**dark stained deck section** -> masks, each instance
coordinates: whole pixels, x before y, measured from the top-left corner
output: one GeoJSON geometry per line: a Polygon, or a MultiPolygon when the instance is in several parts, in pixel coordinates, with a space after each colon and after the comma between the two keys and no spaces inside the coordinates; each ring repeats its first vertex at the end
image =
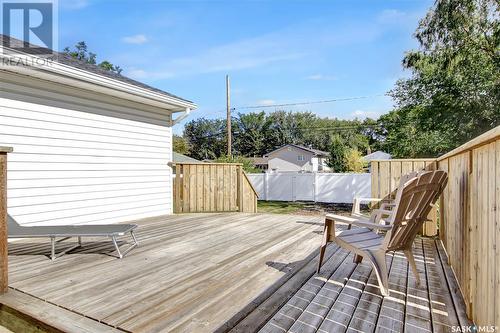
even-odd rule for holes
{"type": "Polygon", "coordinates": [[[317,253],[322,231],[322,218],[309,216],[227,213],[223,214],[191,214],[166,216],[139,221],[138,236],[141,245],[122,260],[106,255],[113,251],[112,243],[101,239],[84,241],[84,246],[52,262],[46,257],[50,251],[49,242],[22,241],[9,243],[9,284],[11,291],[0,298],[0,302],[28,313],[52,326],[75,332],[116,331],[147,332],[355,332],[449,332],[451,325],[468,325],[463,316],[463,305],[442,249],[438,243],[430,239],[418,239],[413,246],[423,285],[417,286],[404,256],[398,252],[387,255],[390,272],[391,297],[382,298],[371,268],[367,263],[354,264],[350,254],[332,244],[327,250],[326,259],[320,275],[316,275],[317,253]]]}

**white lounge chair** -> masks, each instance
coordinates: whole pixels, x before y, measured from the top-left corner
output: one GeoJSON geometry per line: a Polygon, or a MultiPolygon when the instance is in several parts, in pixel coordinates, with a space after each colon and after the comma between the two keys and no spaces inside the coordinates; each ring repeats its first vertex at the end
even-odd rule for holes
{"type": "Polygon", "coordinates": [[[373,222],[373,219],[368,219],[330,214],[325,216],[325,226],[323,243],[320,248],[320,259],[318,267],[318,273],[322,264],[322,259],[327,243],[331,241],[363,258],[367,258],[371,262],[377,277],[382,295],[389,296],[388,279],[388,272],[385,255],[389,251],[403,251],[409,262],[418,285],[420,281],[412,251],[412,246],[417,233],[425,222],[434,202],[438,199],[447,183],[447,173],[441,170],[421,172],[414,177],[410,177],[398,190],[394,203],[394,207],[388,220],[388,225],[373,222]],[[346,223],[357,227],[336,233],[335,222],[346,223]],[[386,231],[385,235],[379,231],[386,231]]]}
{"type": "Polygon", "coordinates": [[[8,224],[8,238],[50,238],[51,242],[51,259],[53,260],[74,249],[82,246],[82,237],[107,237],[111,238],[117,253],[117,257],[121,259],[129,252],[138,245],[138,243],[133,230],[138,226],[135,224],[114,224],[92,225],[72,225],[50,226],[32,226],[28,227],[19,225],[10,215],[7,216],[8,224]],[[56,244],[73,237],[78,237],[78,244],[62,251],[56,254],[56,244]],[[134,243],[124,251],[120,251],[117,241],[118,237],[128,234],[129,232],[134,243]],[[62,238],[57,240],[57,238],[62,238]]]}

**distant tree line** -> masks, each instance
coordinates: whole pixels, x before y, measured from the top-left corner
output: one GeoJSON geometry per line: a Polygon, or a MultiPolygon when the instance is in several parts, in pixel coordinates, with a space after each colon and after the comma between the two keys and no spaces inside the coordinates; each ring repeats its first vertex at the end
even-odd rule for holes
{"type": "MultiPolygon", "coordinates": [[[[408,78],[398,80],[393,89],[388,93],[395,101],[394,109],[378,119],[350,120],[322,118],[310,112],[296,112],[276,111],[271,113],[257,112],[236,115],[233,120],[234,153],[243,156],[259,156],[280,146],[291,143],[304,145],[331,152],[329,163],[336,171],[349,170],[357,163],[355,156],[376,150],[383,150],[398,158],[434,157],[451,150],[478,135],[500,124],[500,3],[496,0],[438,0],[419,24],[414,36],[419,44],[418,50],[410,50],[401,63],[411,74],[408,78]]],[[[182,152],[198,159],[216,159],[226,154],[225,119],[194,119],[186,125],[182,136],[174,139],[174,149],[180,145],[184,147],[182,152]]]]}

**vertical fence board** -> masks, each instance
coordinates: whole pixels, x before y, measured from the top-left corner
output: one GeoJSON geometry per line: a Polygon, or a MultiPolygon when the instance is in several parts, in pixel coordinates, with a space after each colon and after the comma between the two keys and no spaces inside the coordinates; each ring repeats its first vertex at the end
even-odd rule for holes
{"type": "Polygon", "coordinates": [[[494,286],[495,292],[495,299],[498,300],[494,303],[495,311],[495,317],[494,322],[500,327],[500,302],[497,301],[500,300],[500,139],[495,142],[495,208],[495,243],[495,252],[494,256],[495,258],[494,267],[496,267],[495,276],[495,282],[494,286]]]}
{"type": "Polygon", "coordinates": [[[225,164],[211,163],[201,164],[175,163],[176,173],[173,187],[174,197],[174,208],[176,213],[203,212],[227,212],[234,211],[257,212],[257,193],[242,170],[241,164],[225,164]]]}
{"type": "MultiPolygon", "coordinates": [[[[376,198],[380,197],[379,182],[379,177],[371,177],[371,187],[372,197],[376,197],[376,198]]],[[[374,174],[379,174],[379,163],[376,161],[375,161],[371,163],[371,173],[374,174]]]]}
{"type": "Polygon", "coordinates": [[[8,291],[8,253],[7,230],[7,160],[7,152],[12,151],[6,148],[0,147],[0,293],[4,293],[8,291]]]}
{"type": "Polygon", "coordinates": [[[391,191],[390,184],[390,163],[392,162],[386,161],[380,161],[379,164],[379,197],[381,198],[385,197],[389,195],[391,191]]]}

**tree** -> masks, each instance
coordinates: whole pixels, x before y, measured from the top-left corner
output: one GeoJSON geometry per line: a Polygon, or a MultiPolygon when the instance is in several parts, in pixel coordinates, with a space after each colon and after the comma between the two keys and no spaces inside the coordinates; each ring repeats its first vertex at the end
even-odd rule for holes
{"type": "MultiPolygon", "coordinates": [[[[361,153],[365,153],[376,138],[372,128],[378,125],[374,120],[341,120],[334,118],[321,118],[310,112],[289,112],[281,110],[267,114],[263,111],[244,114],[240,113],[232,119],[233,141],[233,151],[236,155],[249,156],[260,156],[281,146],[288,144],[295,144],[307,146],[326,151],[330,149],[333,137],[338,136],[346,143],[348,147],[358,149],[361,153]]],[[[196,158],[211,159],[219,157],[226,154],[226,124],[224,119],[202,120],[198,119],[190,122],[186,125],[184,134],[191,148],[191,156],[196,158]]]]}
{"type": "Polygon", "coordinates": [[[209,159],[215,159],[221,156],[225,155],[227,147],[226,146],[226,123],[224,119],[212,119],[200,118],[186,123],[184,130],[184,136],[188,141],[191,148],[189,156],[200,160],[209,159]]]}
{"type": "Polygon", "coordinates": [[[346,158],[345,159],[347,150],[345,143],[339,135],[335,135],[332,139],[331,145],[329,151],[329,156],[327,160],[327,165],[331,168],[333,172],[340,173],[347,171],[346,158]]]}
{"type": "MultiPolygon", "coordinates": [[[[88,51],[88,45],[83,41],[76,43],[72,51],[69,47],[65,47],[62,52],[74,58],[87,63],[95,65],[98,63],[96,62],[97,56],[95,53],[88,51]]],[[[100,63],[97,66],[106,70],[114,72],[121,75],[122,69],[118,66],[116,66],[106,60],[105,60],[100,63]]]]}
{"type": "Polygon", "coordinates": [[[173,134],[173,151],[181,154],[188,155],[189,155],[190,151],[190,147],[189,143],[186,138],[182,136],[173,134]]]}
{"type": "Polygon", "coordinates": [[[235,156],[229,157],[225,155],[214,160],[214,162],[219,163],[237,163],[242,164],[243,170],[248,173],[261,173],[262,171],[254,166],[253,162],[249,159],[242,156],[235,156]]]}
{"type": "Polygon", "coordinates": [[[367,165],[366,161],[363,160],[361,152],[359,150],[350,148],[346,151],[345,158],[345,163],[347,171],[347,172],[362,173],[366,167],[367,165]]]}
{"type": "Polygon", "coordinates": [[[266,153],[267,144],[266,143],[266,136],[269,132],[270,122],[267,118],[264,111],[257,113],[239,114],[235,121],[236,132],[235,137],[235,148],[238,153],[244,156],[260,156],[266,153]]]}
{"type": "Polygon", "coordinates": [[[396,102],[396,109],[391,114],[381,117],[379,122],[385,130],[382,146],[397,157],[435,156],[450,150],[480,134],[500,124],[500,26],[499,22],[500,4],[497,0],[438,0],[435,5],[420,22],[415,35],[421,49],[408,52],[403,60],[403,66],[412,72],[411,78],[399,80],[390,94],[396,102]]]}

